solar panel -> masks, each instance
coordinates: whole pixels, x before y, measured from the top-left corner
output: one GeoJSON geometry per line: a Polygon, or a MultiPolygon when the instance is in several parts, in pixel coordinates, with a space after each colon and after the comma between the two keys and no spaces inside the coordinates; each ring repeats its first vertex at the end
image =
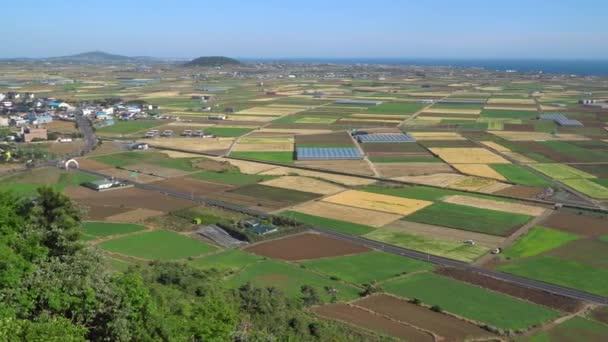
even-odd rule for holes
{"type": "Polygon", "coordinates": [[[297,160],[355,160],[362,159],[363,157],[357,148],[307,148],[298,147],[296,150],[296,156],[297,160]]]}
{"type": "Polygon", "coordinates": [[[576,126],[581,127],[584,125],[580,122],[581,121],[568,119],[565,115],[557,113],[553,113],[549,114],[541,114],[538,119],[545,120],[551,120],[555,122],[557,124],[561,126],[576,126]]]}
{"type": "Polygon", "coordinates": [[[415,139],[405,134],[368,134],[366,135],[361,135],[357,136],[358,141],[361,143],[386,142],[391,143],[411,142],[415,142],[415,139]]]}

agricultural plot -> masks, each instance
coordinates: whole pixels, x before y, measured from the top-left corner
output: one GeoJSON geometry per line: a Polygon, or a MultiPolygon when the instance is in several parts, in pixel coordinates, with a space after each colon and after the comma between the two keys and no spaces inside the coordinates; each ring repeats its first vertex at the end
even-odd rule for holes
{"type": "Polygon", "coordinates": [[[579,317],[574,317],[548,330],[540,331],[528,337],[521,339],[524,341],[553,341],[557,342],[578,341],[600,342],[605,341],[608,334],[608,325],[603,324],[579,317]]]}
{"type": "Polygon", "coordinates": [[[495,210],[485,209],[443,202],[438,202],[426,208],[407,216],[406,220],[422,223],[442,226],[500,236],[506,236],[515,229],[520,227],[531,219],[531,216],[522,214],[510,213],[495,210]]]}
{"type": "Polygon", "coordinates": [[[91,221],[83,223],[82,228],[84,234],[97,237],[105,237],[115,235],[127,234],[136,232],[147,229],[146,227],[139,225],[122,223],[100,222],[94,222],[91,221]]]}
{"type": "Polygon", "coordinates": [[[114,125],[98,128],[95,132],[105,135],[127,135],[148,130],[148,129],[163,125],[163,122],[159,121],[153,121],[134,120],[130,121],[117,121],[114,125]]]}
{"type": "Polygon", "coordinates": [[[79,185],[88,182],[98,180],[98,177],[79,172],[69,172],[54,168],[37,169],[27,173],[24,173],[0,179],[0,184],[3,190],[12,192],[19,197],[35,195],[38,188],[42,186],[50,186],[58,191],[62,191],[69,187],[79,185]]]}
{"type": "Polygon", "coordinates": [[[489,166],[509,181],[518,184],[529,186],[544,187],[549,186],[552,184],[543,178],[534,173],[519,165],[513,164],[495,164],[489,166]]]}
{"type": "Polygon", "coordinates": [[[223,251],[215,254],[208,255],[189,262],[191,264],[202,269],[234,270],[243,268],[247,266],[263,260],[262,257],[244,252],[237,249],[223,251]]]}
{"type": "Polygon", "coordinates": [[[295,298],[302,295],[300,290],[302,286],[307,285],[316,289],[322,301],[327,302],[331,301],[331,296],[325,289],[335,289],[337,300],[343,301],[357,298],[360,289],[346,285],[340,282],[331,280],[309,271],[283,262],[272,260],[264,260],[249,265],[232,277],[228,279],[228,286],[236,288],[248,282],[255,286],[262,287],[270,287],[277,288],[290,297],[295,298]]]}
{"type": "Polygon", "coordinates": [[[220,127],[217,126],[213,127],[205,128],[203,132],[211,134],[217,137],[238,137],[253,131],[253,128],[235,127],[220,127]]]}
{"type": "Polygon", "coordinates": [[[290,164],[294,162],[294,153],[291,151],[278,151],[280,152],[272,151],[266,152],[232,152],[229,157],[234,157],[239,158],[256,160],[263,161],[279,163],[290,164]]]}
{"type": "MultiPolygon", "coordinates": [[[[127,167],[138,165],[152,165],[164,168],[175,169],[189,172],[197,170],[194,165],[195,164],[204,158],[170,158],[165,154],[157,152],[124,152],[98,156],[90,158],[94,161],[106,164],[110,166],[126,168],[127,167]]],[[[152,172],[155,170],[150,170],[148,166],[148,171],[152,172]]]]}
{"type": "MultiPolygon", "coordinates": [[[[452,164],[452,167],[462,173],[468,175],[479,177],[494,179],[501,181],[505,181],[507,179],[503,175],[495,171],[490,165],[484,164],[452,164]]],[[[508,164],[496,164],[499,165],[510,165],[508,164]]]]}
{"type": "Polygon", "coordinates": [[[293,211],[285,211],[280,213],[281,216],[285,216],[306,224],[331,230],[350,235],[359,236],[370,232],[375,229],[372,227],[359,224],[322,217],[293,211]]]}
{"type": "Polygon", "coordinates": [[[514,259],[534,256],[554,249],[575,240],[579,238],[577,235],[549,228],[538,226],[531,230],[525,235],[516,240],[514,244],[505,249],[503,256],[508,259],[514,259]]]}
{"type": "Polygon", "coordinates": [[[263,256],[272,258],[292,261],[299,260],[311,260],[315,259],[362,253],[370,251],[369,248],[342,240],[328,237],[319,234],[307,233],[287,237],[281,239],[264,242],[253,245],[244,249],[248,252],[263,256]]]}
{"type": "Polygon", "coordinates": [[[262,183],[263,185],[292,190],[296,190],[325,195],[333,194],[343,190],[344,188],[335,184],[312,178],[297,176],[285,176],[277,178],[270,176],[265,176],[270,178],[262,183]]]}
{"type": "Polygon", "coordinates": [[[432,204],[432,202],[385,195],[365,192],[354,190],[349,190],[323,199],[323,201],[337,204],[390,213],[402,215],[408,215],[426,207],[432,204]]]}
{"type": "Polygon", "coordinates": [[[346,256],[308,261],[303,263],[306,267],[353,284],[370,284],[374,282],[380,282],[407,273],[433,269],[433,265],[431,264],[403,257],[388,253],[373,251],[356,255],[346,256]]]}
{"type": "Polygon", "coordinates": [[[104,242],[98,245],[103,249],[111,252],[133,257],[151,260],[175,260],[205,254],[214,251],[216,248],[205,243],[171,231],[161,230],[156,231],[146,232],[115,239],[104,242]]]}
{"type": "Polygon", "coordinates": [[[255,198],[259,198],[282,203],[286,206],[295,204],[297,203],[309,201],[318,197],[318,194],[311,193],[295,190],[290,190],[279,188],[258,184],[252,184],[229,191],[232,193],[243,195],[255,198]]]}
{"type": "Polygon", "coordinates": [[[552,310],[472,285],[429,273],[420,273],[387,282],[382,287],[388,292],[405,298],[418,298],[424,303],[430,305],[437,305],[449,312],[480,322],[504,329],[523,329],[534,326],[558,317],[558,313],[552,310]]]}
{"type": "Polygon", "coordinates": [[[513,110],[489,109],[484,109],[481,113],[481,118],[496,118],[519,119],[528,119],[533,118],[537,115],[537,111],[527,111],[519,110],[521,111],[513,110]]]}
{"type": "Polygon", "coordinates": [[[519,214],[531,216],[541,216],[545,211],[545,209],[540,207],[512,202],[499,201],[483,198],[460,195],[454,195],[445,198],[443,201],[447,203],[462,205],[479,208],[519,214]]]}
{"type": "Polygon", "coordinates": [[[293,208],[292,210],[298,212],[310,215],[318,216],[341,221],[345,221],[357,224],[374,227],[380,227],[400,219],[401,215],[384,212],[369,210],[322,201],[317,201],[293,208]]]}
{"type": "Polygon", "coordinates": [[[245,174],[235,171],[216,172],[210,171],[204,171],[191,174],[188,177],[216,183],[239,186],[253,184],[274,179],[274,176],[260,175],[253,175],[245,174]]]}
{"type": "Polygon", "coordinates": [[[493,153],[490,151],[483,148],[430,148],[431,151],[444,161],[451,164],[509,164],[510,162],[498,155],[493,153]]]}

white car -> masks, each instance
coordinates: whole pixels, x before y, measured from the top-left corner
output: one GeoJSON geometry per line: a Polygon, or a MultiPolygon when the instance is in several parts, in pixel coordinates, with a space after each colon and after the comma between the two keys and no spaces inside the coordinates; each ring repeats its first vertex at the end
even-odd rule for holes
{"type": "Polygon", "coordinates": [[[468,240],[463,241],[463,243],[471,245],[475,245],[475,241],[470,239],[468,240]]]}

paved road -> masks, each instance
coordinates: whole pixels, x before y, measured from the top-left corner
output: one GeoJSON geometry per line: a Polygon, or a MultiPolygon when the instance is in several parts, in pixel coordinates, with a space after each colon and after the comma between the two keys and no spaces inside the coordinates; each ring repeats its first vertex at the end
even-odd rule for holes
{"type": "Polygon", "coordinates": [[[97,138],[94,132],[91,121],[88,117],[84,116],[81,110],[78,110],[75,114],[76,123],[79,129],[82,134],[85,141],[85,144],[83,148],[80,152],[83,155],[90,152],[94,149],[98,142],[97,138]]]}
{"type": "MultiPolygon", "coordinates": [[[[542,290],[551,293],[589,302],[600,304],[608,304],[608,298],[573,289],[534,280],[500,272],[493,271],[459,261],[432,255],[396,246],[363,238],[340,233],[315,226],[314,230],[325,235],[363,245],[387,252],[411,258],[430,262],[442,266],[452,267],[474,271],[489,276],[505,281],[528,287],[542,290]]],[[[149,184],[140,183],[126,180],[124,181],[142,189],[159,192],[171,196],[193,201],[201,204],[205,204],[220,207],[225,209],[259,217],[269,216],[266,213],[251,209],[241,207],[228,203],[208,198],[196,196],[149,184]]],[[[106,177],[103,174],[87,170],[79,170],[83,172],[101,177],[106,177]]]]}

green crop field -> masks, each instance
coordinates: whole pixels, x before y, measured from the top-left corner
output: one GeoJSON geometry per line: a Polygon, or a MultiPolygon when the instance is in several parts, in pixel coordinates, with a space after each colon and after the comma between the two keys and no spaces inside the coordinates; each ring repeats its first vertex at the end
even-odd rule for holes
{"type": "Polygon", "coordinates": [[[507,180],[516,184],[541,187],[550,186],[551,184],[550,182],[519,165],[513,164],[494,164],[489,166],[507,179],[507,180]]]}
{"type": "Polygon", "coordinates": [[[99,177],[75,171],[66,171],[55,168],[43,168],[34,170],[30,172],[7,177],[0,179],[0,186],[2,190],[9,191],[20,197],[35,195],[39,187],[44,186],[49,186],[58,191],[63,191],[66,187],[75,186],[88,182],[98,180],[99,177]]]}
{"type": "Polygon", "coordinates": [[[346,234],[357,236],[365,234],[375,230],[375,228],[363,225],[342,221],[327,218],[291,211],[285,211],[280,213],[280,215],[291,218],[303,223],[312,225],[346,234]]]}
{"type": "Polygon", "coordinates": [[[530,164],[530,166],[548,176],[558,180],[568,179],[583,178],[596,178],[595,176],[567,165],[556,163],[539,163],[537,164],[530,164]]]}
{"type": "Polygon", "coordinates": [[[608,199],[608,188],[590,179],[582,178],[580,179],[564,179],[560,181],[565,184],[591,197],[598,199],[608,199]]]}
{"type": "Polygon", "coordinates": [[[288,151],[282,152],[273,151],[271,152],[241,152],[237,151],[230,154],[231,157],[243,158],[256,160],[273,162],[290,164],[294,162],[293,152],[288,151]]]}
{"type": "Polygon", "coordinates": [[[113,252],[135,257],[153,260],[172,260],[185,258],[204,254],[215,250],[216,248],[203,242],[179,234],[171,231],[161,230],[151,231],[115,239],[104,242],[98,245],[103,249],[113,252]]]}
{"type": "Polygon", "coordinates": [[[412,114],[422,109],[426,105],[412,102],[386,102],[379,105],[369,107],[366,112],[374,114],[412,114]]]}
{"type": "Polygon", "coordinates": [[[516,240],[514,244],[507,248],[505,250],[503,254],[504,257],[513,259],[534,256],[566,244],[579,238],[577,235],[561,231],[538,226],[532,229],[525,235],[516,240]]]}
{"type": "Polygon", "coordinates": [[[249,128],[227,127],[207,127],[209,128],[204,128],[204,132],[207,133],[212,134],[219,137],[237,137],[248,133],[254,130],[249,128]]]}
{"type": "Polygon", "coordinates": [[[608,296],[608,286],[606,286],[606,279],[608,279],[608,269],[595,268],[587,265],[554,257],[550,256],[539,256],[518,261],[505,265],[499,267],[499,270],[505,272],[529,278],[574,288],[600,295],[608,296]]]}
{"type": "Polygon", "coordinates": [[[467,262],[471,262],[488,252],[488,248],[483,247],[478,244],[474,245],[465,244],[460,241],[450,240],[446,240],[401,232],[381,228],[365,235],[365,238],[390,244],[430,254],[467,262]]]}
{"type": "Polygon", "coordinates": [[[98,222],[93,222],[84,222],[82,226],[83,232],[88,235],[99,237],[102,237],[120,234],[126,234],[135,232],[140,231],[146,229],[146,227],[140,225],[124,223],[98,222]]]}
{"type": "Polygon", "coordinates": [[[480,117],[493,118],[504,118],[523,119],[532,118],[537,115],[537,111],[525,111],[503,110],[483,110],[480,117]]]}
{"type": "Polygon", "coordinates": [[[544,141],[539,143],[561,153],[565,155],[570,156],[581,162],[604,162],[608,161],[608,151],[603,149],[589,149],[578,146],[567,142],[559,141],[544,141]]]}
{"type": "Polygon", "coordinates": [[[459,229],[501,236],[505,236],[511,231],[531,220],[531,216],[473,207],[442,202],[438,202],[411,214],[406,217],[407,220],[421,223],[437,225],[459,229]]]}
{"type": "Polygon", "coordinates": [[[225,184],[236,185],[244,185],[253,184],[271,179],[276,178],[275,176],[257,175],[244,174],[239,172],[222,172],[204,171],[189,175],[189,177],[203,180],[213,182],[225,184]]]}
{"type": "Polygon", "coordinates": [[[131,134],[149,129],[155,127],[165,124],[161,121],[147,121],[133,120],[131,121],[118,121],[113,125],[99,128],[95,131],[99,133],[116,134],[131,134]]]}
{"type": "Polygon", "coordinates": [[[426,270],[431,270],[435,267],[432,264],[387,253],[374,251],[355,255],[321,259],[305,262],[303,263],[306,267],[357,285],[366,284],[383,281],[397,276],[402,274],[426,270]]]}
{"type": "Polygon", "coordinates": [[[508,329],[522,329],[539,324],[558,317],[558,313],[552,310],[482,288],[433,274],[427,273],[420,273],[387,282],[382,287],[388,292],[403,297],[420,299],[424,304],[440,306],[444,310],[474,320],[492,325],[499,328],[508,329]]]}
{"type": "Polygon", "coordinates": [[[330,297],[325,289],[327,287],[337,289],[337,298],[340,300],[351,300],[357,298],[360,289],[346,285],[338,281],[334,281],[302,268],[282,262],[273,260],[265,260],[250,265],[246,267],[234,276],[228,280],[228,286],[236,288],[248,282],[255,286],[266,287],[273,287],[277,288],[290,297],[301,297],[302,295],[300,290],[302,286],[307,285],[311,286],[316,289],[323,302],[330,302],[330,297]]]}
{"type": "Polygon", "coordinates": [[[206,256],[194,260],[189,263],[195,266],[204,269],[208,269],[215,268],[220,270],[233,269],[239,269],[264,259],[264,258],[256,255],[243,252],[237,249],[227,250],[219,253],[206,256]]]}
{"type": "Polygon", "coordinates": [[[169,158],[166,154],[154,152],[124,152],[112,154],[104,155],[90,158],[102,163],[117,167],[126,167],[130,165],[134,165],[140,163],[145,163],[163,167],[171,168],[186,171],[194,171],[198,170],[192,164],[197,161],[204,159],[202,158],[169,158]]]}
{"type": "Polygon", "coordinates": [[[579,341],[605,341],[608,336],[608,325],[586,319],[579,317],[574,317],[548,330],[539,331],[528,337],[520,339],[523,341],[534,342],[549,342],[554,341],[558,342],[579,341]]]}

